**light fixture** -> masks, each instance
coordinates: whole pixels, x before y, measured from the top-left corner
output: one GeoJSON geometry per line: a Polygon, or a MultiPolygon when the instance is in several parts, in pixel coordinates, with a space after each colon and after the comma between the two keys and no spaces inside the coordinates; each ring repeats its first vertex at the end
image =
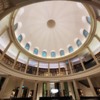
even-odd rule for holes
{"type": "Polygon", "coordinates": [[[51,89],[51,93],[53,94],[58,93],[58,89],[51,89]]]}

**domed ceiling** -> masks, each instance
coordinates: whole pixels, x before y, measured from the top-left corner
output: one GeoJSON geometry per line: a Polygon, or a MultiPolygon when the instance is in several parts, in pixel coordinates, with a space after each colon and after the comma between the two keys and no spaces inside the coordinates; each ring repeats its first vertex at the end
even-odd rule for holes
{"type": "Polygon", "coordinates": [[[87,10],[83,4],[75,2],[69,1],[45,1],[47,2],[42,2],[36,3],[20,8],[17,13],[14,22],[15,34],[16,38],[21,46],[27,51],[32,54],[39,57],[44,58],[58,58],[66,56],[76,51],[84,44],[88,37],[91,29],[91,19],[89,14],[87,10]]]}

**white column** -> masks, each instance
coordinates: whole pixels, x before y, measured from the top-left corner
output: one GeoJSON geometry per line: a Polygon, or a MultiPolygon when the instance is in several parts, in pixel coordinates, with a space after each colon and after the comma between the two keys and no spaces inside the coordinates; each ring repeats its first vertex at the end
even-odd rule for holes
{"type": "Polygon", "coordinates": [[[89,84],[91,90],[94,96],[98,96],[97,95],[95,91],[92,83],[89,77],[87,77],[87,80],[89,84]]]}
{"type": "Polygon", "coordinates": [[[63,82],[60,82],[60,88],[61,96],[64,96],[63,89],[64,91],[64,86],[63,82]]]}
{"type": "Polygon", "coordinates": [[[36,100],[39,100],[39,97],[42,97],[42,93],[43,89],[42,91],[43,86],[43,82],[39,82],[38,84],[37,95],[36,99],[37,98],[36,100]]]}
{"type": "Polygon", "coordinates": [[[0,32],[0,36],[2,36],[7,30],[7,26],[5,26],[5,28],[1,31],[0,32]]]}
{"type": "Polygon", "coordinates": [[[68,66],[66,65],[65,68],[65,72],[67,76],[68,74],[68,66]]]}
{"type": "Polygon", "coordinates": [[[30,59],[28,58],[25,68],[25,72],[26,74],[27,70],[29,62],[30,59]]]}
{"type": "Polygon", "coordinates": [[[59,76],[61,72],[60,67],[60,63],[58,62],[59,74],[59,76]]]}
{"type": "Polygon", "coordinates": [[[89,47],[87,47],[87,48],[95,61],[98,66],[99,63],[97,59],[89,47]]]}
{"type": "Polygon", "coordinates": [[[36,100],[36,97],[37,93],[36,95],[37,83],[38,85],[37,80],[34,85],[34,92],[32,100],[36,100]]]}
{"type": "Polygon", "coordinates": [[[2,56],[1,54],[0,60],[2,60],[5,54],[9,48],[12,42],[10,41],[9,43],[3,52],[2,56]]]}
{"type": "Polygon", "coordinates": [[[20,51],[19,51],[14,61],[14,63],[12,67],[13,69],[15,66],[20,53],[20,51]]]}
{"type": "Polygon", "coordinates": [[[69,96],[73,96],[71,97],[75,100],[75,97],[73,89],[72,84],[73,83],[69,82],[68,83],[69,95],[69,96]]]}
{"type": "Polygon", "coordinates": [[[50,76],[50,63],[48,63],[48,76],[50,76]]]}
{"type": "Polygon", "coordinates": [[[37,71],[36,75],[39,75],[39,61],[37,67],[37,71]]]}
{"type": "Polygon", "coordinates": [[[24,84],[24,80],[22,79],[19,89],[17,97],[22,97],[22,87],[24,84]]]}
{"type": "Polygon", "coordinates": [[[50,97],[50,84],[51,83],[47,82],[47,97],[50,97]]]}
{"type": "Polygon", "coordinates": [[[80,56],[79,55],[79,59],[83,69],[85,72],[86,69],[80,56]]]}
{"type": "Polygon", "coordinates": [[[68,61],[71,74],[73,73],[71,63],[69,59],[68,61]]]}
{"type": "Polygon", "coordinates": [[[100,37],[97,35],[95,35],[96,39],[100,42],[100,37]]]}
{"type": "Polygon", "coordinates": [[[80,96],[79,96],[77,83],[74,79],[73,81],[74,89],[76,97],[76,100],[80,100],[80,96]]]}
{"type": "Polygon", "coordinates": [[[7,76],[4,82],[0,92],[0,100],[2,98],[5,91],[10,78],[10,76],[7,76]]]}

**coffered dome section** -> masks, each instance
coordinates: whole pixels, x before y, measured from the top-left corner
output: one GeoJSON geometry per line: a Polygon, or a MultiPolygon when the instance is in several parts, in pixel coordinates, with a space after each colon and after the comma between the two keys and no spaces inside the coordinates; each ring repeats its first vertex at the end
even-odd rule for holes
{"type": "Polygon", "coordinates": [[[71,1],[44,1],[46,2],[41,2],[32,4],[21,8],[17,13],[14,20],[14,28],[12,29],[15,29],[15,36],[20,46],[28,52],[35,56],[42,58],[47,58],[54,59],[64,57],[69,55],[73,53],[83,46],[88,37],[90,33],[91,29],[91,17],[88,12],[86,7],[83,4],[71,1]],[[75,41],[76,37],[78,39],[75,41]]]}

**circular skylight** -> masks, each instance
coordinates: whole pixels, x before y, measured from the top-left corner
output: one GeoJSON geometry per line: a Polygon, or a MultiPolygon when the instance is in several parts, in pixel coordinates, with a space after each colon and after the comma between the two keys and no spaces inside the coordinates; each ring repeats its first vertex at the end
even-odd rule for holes
{"type": "Polygon", "coordinates": [[[83,45],[87,38],[90,32],[91,26],[91,19],[89,14],[87,10],[83,4],[75,2],[69,1],[44,1],[46,2],[41,2],[32,4],[21,8],[16,15],[14,23],[14,25],[18,25],[15,23],[19,23],[16,30],[15,29],[15,34],[16,38],[21,46],[27,51],[32,54],[39,57],[46,58],[58,58],[66,56],[74,52],[80,48],[83,45]],[[25,34],[23,39],[22,35],[23,36],[21,33],[25,34]]]}

